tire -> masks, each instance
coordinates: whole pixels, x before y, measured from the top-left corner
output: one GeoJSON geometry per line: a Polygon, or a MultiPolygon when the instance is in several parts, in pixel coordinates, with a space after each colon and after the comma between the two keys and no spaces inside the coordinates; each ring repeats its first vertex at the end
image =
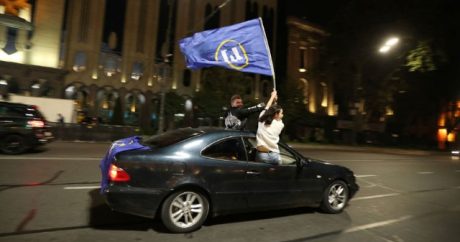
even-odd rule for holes
{"type": "Polygon", "coordinates": [[[164,202],[161,209],[161,219],[166,228],[172,232],[177,233],[184,233],[193,231],[201,227],[207,217],[209,210],[209,202],[206,196],[198,192],[191,190],[183,190],[171,194],[164,202]]]}
{"type": "Polygon", "coordinates": [[[17,154],[19,154],[25,152],[28,148],[25,141],[24,137],[23,137],[19,135],[9,135],[1,141],[1,146],[0,148],[3,153],[12,155],[17,154]]]}
{"type": "Polygon", "coordinates": [[[328,213],[334,214],[342,212],[346,206],[348,202],[349,198],[349,191],[348,187],[344,182],[339,180],[335,180],[328,186],[324,192],[323,197],[320,208],[323,212],[328,213]]]}

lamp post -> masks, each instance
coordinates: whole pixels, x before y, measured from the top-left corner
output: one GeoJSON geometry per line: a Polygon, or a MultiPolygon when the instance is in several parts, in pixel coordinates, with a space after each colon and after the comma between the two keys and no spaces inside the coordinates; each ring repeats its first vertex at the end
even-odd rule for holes
{"type": "Polygon", "coordinates": [[[167,63],[159,63],[154,65],[154,75],[153,77],[159,85],[160,89],[160,105],[158,129],[158,134],[162,133],[164,129],[164,122],[165,102],[166,90],[168,82],[170,78],[170,74],[171,68],[169,64],[167,63]]]}
{"type": "MultiPolygon", "coordinates": [[[[367,113],[365,106],[367,103],[363,96],[364,90],[364,85],[363,80],[366,80],[366,76],[363,70],[365,70],[365,65],[369,65],[369,58],[367,55],[368,51],[361,53],[364,57],[355,60],[356,68],[356,73],[353,84],[352,99],[350,103],[348,104],[349,114],[351,116],[353,124],[351,128],[351,140],[353,145],[357,144],[358,133],[361,132],[366,125],[368,121],[367,113]]],[[[397,37],[390,37],[385,40],[383,44],[379,47],[378,52],[383,55],[388,53],[396,47],[401,40],[397,37]]]]}

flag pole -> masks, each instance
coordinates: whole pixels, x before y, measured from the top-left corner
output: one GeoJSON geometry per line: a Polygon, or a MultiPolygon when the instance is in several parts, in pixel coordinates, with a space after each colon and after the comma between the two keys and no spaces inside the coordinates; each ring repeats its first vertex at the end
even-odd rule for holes
{"type": "Polygon", "coordinates": [[[264,27],[263,23],[262,18],[259,17],[258,20],[259,18],[260,25],[262,29],[262,31],[264,35],[264,41],[266,49],[266,50],[268,53],[270,65],[273,81],[273,86],[275,91],[276,89],[276,78],[274,70],[273,63],[270,50],[268,43],[267,38],[264,27]]]}

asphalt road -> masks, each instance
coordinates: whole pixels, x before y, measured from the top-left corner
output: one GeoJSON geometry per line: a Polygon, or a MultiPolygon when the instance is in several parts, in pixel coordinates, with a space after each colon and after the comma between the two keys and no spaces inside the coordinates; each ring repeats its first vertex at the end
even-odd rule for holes
{"type": "Polygon", "coordinates": [[[228,216],[209,219],[200,230],[186,234],[168,234],[158,221],[112,212],[104,203],[97,189],[100,176],[98,166],[100,160],[108,147],[109,143],[72,143],[56,142],[48,145],[46,149],[38,152],[15,156],[0,155],[0,241],[193,241],[272,241],[283,242],[318,241],[362,241],[369,242],[408,241],[421,242],[444,241],[459,241],[460,215],[460,162],[458,158],[439,153],[419,152],[404,152],[388,149],[346,149],[339,147],[318,147],[297,145],[298,149],[305,155],[344,165],[355,171],[361,189],[343,213],[336,215],[323,214],[311,208],[296,209],[228,216]]]}

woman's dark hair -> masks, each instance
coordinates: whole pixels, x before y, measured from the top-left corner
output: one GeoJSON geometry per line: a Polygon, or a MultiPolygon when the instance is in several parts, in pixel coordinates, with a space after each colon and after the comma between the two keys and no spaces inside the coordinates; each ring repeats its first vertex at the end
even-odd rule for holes
{"type": "Polygon", "coordinates": [[[281,106],[277,105],[274,105],[265,111],[265,113],[259,118],[259,122],[263,122],[266,125],[270,125],[272,122],[276,114],[277,114],[282,110],[281,106]]]}

